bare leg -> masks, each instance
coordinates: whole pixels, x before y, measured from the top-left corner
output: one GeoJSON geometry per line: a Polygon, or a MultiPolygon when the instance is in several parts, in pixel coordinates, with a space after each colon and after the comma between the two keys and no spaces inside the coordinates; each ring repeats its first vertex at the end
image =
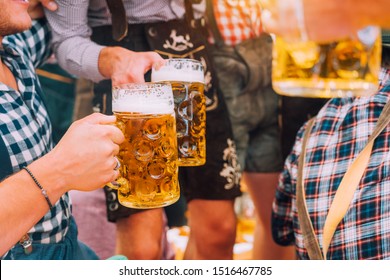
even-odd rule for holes
{"type": "Polygon", "coordinates": [[[234,202],[229,200],[201,200],[197,199],[189,202],[188,207],[188,214],[189,212],[188,222],[190,229],[190,234],[186,250],[184,254],[184,259],[233,259],[233,247],[235,242],[236,230],[236,220],[234,212],[234,202]]]}
{"type": "Polygon", "coordinates": [[[253,259],[272,260],[276,260],[295,259],[295,252],[293,246],[280,246],[273,241],[271,229],[271,221],[272,205],[278,181],[279,173],[253,173],[243,172],[243,179],[247,187],[256,208],[256,224],[254,236],[253,259]]]}
{"type": "MultiPolygon", "coordinates": [[[[126,218],[119,219],[116,223],[117,227],[116,240],[116,253],[119,254],[124,255],[129,259],[146,260],[161,259],[162,255],[162,241],[163,215],[162,208],[139,212],[126,218]]],[[[104,238],[110,238],[109,236],[104,238]]]]}

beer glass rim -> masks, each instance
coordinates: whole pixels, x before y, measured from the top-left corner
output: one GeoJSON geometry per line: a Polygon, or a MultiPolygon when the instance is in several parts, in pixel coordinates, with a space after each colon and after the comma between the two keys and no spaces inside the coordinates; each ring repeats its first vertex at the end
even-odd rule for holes
{"type": "Polygon", "coordinates": [[[181,61],[185,62],[186,61],[198,64],[202,64],[201,61],[195,59],[189,58],[169,58],[164,60],[165,61],[181,61]]]}
{"type": "Polygon", "coordinates": [[[166,86],[171,87],[171,84],[168,82],[164,81],[160,81],[158,82],[143,82],[137,83],[133,82],[129,83],[125,83],[113,86],[111,90],[120,89],[139,90],[146,90],[152,88],[158,88],[166,86]]]}
{"type": "MultiPolygon", "coordinates": [[[[159,65],[160,66],[159,69],[163,68],[165,66],[170,66],[175,63],[184,63],[188,65],[194,65],[199,66],[199,70],[204,71],[204,69],[203,65],[201,61],[189,58],[167,58],[169,59],[164,59],[164,63],[159,65]]],[[[153,67],[152,71],[160,71],[153,67]]]]}
{"type": "Polygon", "coordinates": [[[166,59],[164,64],[159,64],[157,68],[153,66],[151,76],[152,81],[161,82],[176,81],[180,81],[205,83],[205,79],[204,74],[205,70],[202,63],[198,60],[186,58],[173,58],[169,59],[166,59]]]}

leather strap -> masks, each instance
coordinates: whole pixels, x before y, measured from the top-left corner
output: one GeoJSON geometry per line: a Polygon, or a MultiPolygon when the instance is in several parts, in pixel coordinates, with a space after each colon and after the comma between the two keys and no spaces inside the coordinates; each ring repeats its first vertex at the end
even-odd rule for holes
{"type": "Polygon", "coordinates": [[[310,259],[326,259],[327,252],[335,231],[338,225],[345,215],[354,196],[354,194],[359,185],[359,183],[368,164],[373,146],[375,140],[378,136],[386,127],[390,121],[390,103],[387,103],[383,109],[372,134],[369,138],[365,147],[358,155],[348,169],[343,178],[336,192],[325,221],[323,232],[323,242],[322,250],[323,256],[319,251],[319,243],[315,236],[314,230],[307,210],[303,185],[303,171],[305,159],[306,143],[312,127],[315,121],[310,120],[304,136],[301,156],[298,165],[297,192],[297,199],[298,217],[302,232],[304,236],[305,246],[308,252],[310,259]]]}
{"type": "Polygon", "coordinates": [[[192,5],[193,4],[191,0],[184,0],[185,8],[185,17],[188,22],[189,25],[192,26],[192,22],[194,19],[194,13],[192,5]]]}
{"type": "Polygon", "coordinates": [[[302,149],[298,164],[298,171],[296,187],[296,195],[297,205],[298,219],[300,227],[302,232],[304,244],[309,256],[310,260],[319,260],[323,259],[323,258],[310,218],[307,208],[305,196],[304,183],[304,176],[303,172],[306,155],[306,147],[308,138],[310,134],[315,121],[315,117],[309,120],[306,129],[303,136],[302,149]]]}
{"type": "MultiPolygon", "coordinates": [[[[109,9],[111,14],[112,24],[112,29],[113,39],[117,41],[121,41],[127,34],[128,30],[128,26],[125,8],[122,0],[106,0],[109,9]]],[[[184,0],[185,4],[185,11],[186,9],[185,17],[191,27],[194,23],[194,14],[192,6],[193,3],[197,4],[201,2],[197,0],[184,0]]]]}
{"type": "Polygon", "coordinates": [[[208,37],[208,30],[206,27],[205,19],[203,15],[201,18],[195,19],[194,9],[193,8],[193,4],[198,4],[203,0],[184,0],[185,8],[185,21],[186,19],[188,25],[194,29],[195,29],[201,33],[202,33],[202,36],[208,37]]]}
{"type": "Polygon", "coordinates": [[[122,0],[106,0],[109,9],[111,14],[112,24],[112,29],[113,39],[117,41],[121,41],[127,34],[128,30],[128,25],[127,21],[125,8],[122,0]]]}

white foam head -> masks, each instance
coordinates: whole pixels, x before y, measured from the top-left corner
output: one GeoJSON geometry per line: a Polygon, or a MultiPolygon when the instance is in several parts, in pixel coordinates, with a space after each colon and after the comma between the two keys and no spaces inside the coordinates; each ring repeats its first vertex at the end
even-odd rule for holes
{"type": "Polygon", "coordinates": [[[113,88],[112,108],[113,112],[126,112],[146,114],[170,114],[174,112],[174,106],[172,89],[169,83],[142,83],[140,84],[128,84],[119,86],[113,88]]]}
{"type": "Polygon", "coordinates": [[[167,59],[163,65],[157,69],[153,67],[151,78],[152,82],[171,81],[196,82],[204,83],[204,73],[202,64],[198,61],[190,59],[167,59]]]}

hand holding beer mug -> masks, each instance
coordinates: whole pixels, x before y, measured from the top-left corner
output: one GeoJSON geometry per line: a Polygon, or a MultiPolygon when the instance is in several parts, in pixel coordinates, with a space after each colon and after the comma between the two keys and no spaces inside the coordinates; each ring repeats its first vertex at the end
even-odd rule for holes
{"type": "Polygon", "coordinates": [[[190,59],[167,59],[165,64],[157,68],[152,68],[152,82],[170,82],[173,90],[176,118],[176,124],[178,143],[179,166],[196,166],[203,165],[206,160],[206,141],[205,137],[206,123],[206,108],[204,92],[204,73],[202,64],[198,61],[190,59]]]}
{"type": "Polygon", "coordinates": [[[120,163],[119,167],[120,175],[115,182],[108,185],[118,190],[118,199],[121,204],[127,207],[144,209],[161,207],[169,205],[177,201],[180,195],[180,190],[178,180],[177,141],[172,89],[169,83],[142,83],[140,84],[127,84],[114,87],[112,94],[112,109],[117,118],[116,125],[125,134],[125,141],[121,144],[118,156],[120,163]]]}
{"type": "Polygon", "coordinates": [[[325,98],[340,97],[369,96],[377,90],[381,59],[381,43],[380,28],[369,26],[342,40],[330,42],[315,42],[308,40],[305,28],[302,0],[260,0],[263,8],[262,17],[266,24],[277,29],[283,29],[283,36],[276,36],[273,54],[272,81],[275,91],[280,94],[290,96],[325,98]]]}

